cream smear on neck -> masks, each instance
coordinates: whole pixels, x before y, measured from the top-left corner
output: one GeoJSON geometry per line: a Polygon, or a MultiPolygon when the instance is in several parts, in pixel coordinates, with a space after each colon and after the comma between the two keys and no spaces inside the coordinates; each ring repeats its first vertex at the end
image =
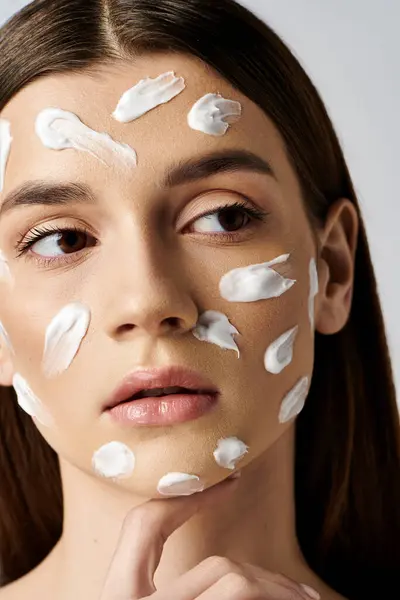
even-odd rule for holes
{"type": "Polygon", "coordinates": [[[118,441],[112,441],[99,448],[94,454],[92,460],[92,466],[94,471],[99,475],[106,478],[119,479],[130,477],[135,467],[135,456],[131,449],[126,445],[118,441]]]}
{"type": "Polygon", "coordinates": [[[236,437],[230,437],[228,438],[221,438],[218,442],[217,448],[213,453],[215,459],[218,465],[225,468],[232,469],[236,468],[236,463],[247,453],[249,448],[246,444],[236,437]]]}
{"type": "Polygon", "coordinates": [[[300,413],[304,406],[309,389],[309,378],[306,376],[301,378],[283,399],[279,415],[279,421],[281,424],[290,420],[300,413]]]}
{"type": "Polygon", "coordinates": [[[209,93],[199,99],[193,106],[187,116],[188,125],[194,130],[200,131],[207,134],[215,136],[223,136],[227,131],[230,124],[239,120],[241,115],[241,105],[239,102],[225,99],[219,94],[209,93]]]}
{"type": "Polygon", "coordinates": [[[319,289],[318,275],[315,258],[311,258],[309,266],[310,291],[308,304],[309,316],[311,327],[313,331],[315,326],[314,319],[314,307],[315,303],[314,301],[315,297],[318,293],[319,289]]]}
{"type": "Polygon", "coordinates": [[[73,113],[57,108],[46,108],[39,113],[36,119],[35,126],[36,133],[45,147],[55,150],[73,149],[87,152],[104,164],[109,165],[117,160],[127,167],[137,166],[137,154],[128,144],[117,142],[108,134],[94,131],[87,126],[73,113]]]}
{"type": "Polygon", "coordinates": [[[1,249],[0,250],[0,282],[8,283],[9,284],[13,283],[13,278],[10,269],[8,261],[4,253],[3,253],[1,249]]]}
{"type": "Polygon", "coordinates": [[[293,346],[298,330],[298,326],[296,326],[284,333],[270,345],[265,353],[264,360],[265,369],[269,372],[274,374],[278,374],[287,366],[292,362],[293,356],[293,346]]]}
{"type": "Polygon", "coordinates": [[[240,353],[238,346],[233,338],[233,334],[239,334],[239,332],[229,321],[228,317],[219,311],[208,310],[201,314],[195,327],[192,331],[193,334],[198,340],[213,343],[224,349],[236,350],[239,359],[240,353]]]}
{"type": "Polygon", "coordinates": [[[134,120],[160,105],[168,102],[183,91],[186,87],[183,77],[175,77],[173,70],[160,75],[156,78],[146,78],[139,81],[136,85],[124,92],[120,99],[116,108],[112,115],[119,122],[126,123],[134,120]]]}
{"type": "Polygon", "coordinates": [[[158,492],[163,495],[190,495],[194,493],[203,491],[204,487],[204,484],[198,476],[179,472],[170,472],[162,477],[159,481],[157,487],[158,492]]]}
{"type": "Polygon", "coordinates": [[[271,268],[273,266],[287,261],[290,255],[286,254],[267,262],[247,266],[234,269],[225,274],[220,281],[219,288],[221,296],[225,299],[232,302],[251,302],[280,296],[293,286],[296,280],[285,278],[271,268]]]}
{"type": "Polygon", "coordinates": [[[90,309],[77,301],[66,306],[53,318],[46,330],[44,350],[42,366],[45,376],[50,377],[57,375],[66,370],[70,365],[77,353],[83,338],[86,334],[89,326],[91,316],[90,309]]]}
{"type": "Polygon", "coordinates": [[[6,167],[8,160],[11,148],[11,143],[13,139],[11,135],[11,123],[7,120],[3,118],[0,118],[0,194],[4,188],[6,167]]]}
{"type": "Polygon", "coordinates": [[[37,419],[39,422],[48,427],[53,425],[53,419],[37,396],[33,392],[24,378],[19,373],[15,373],[13,377],[13,386],[16,393],[19,406],[29,415],[37,419]]]}

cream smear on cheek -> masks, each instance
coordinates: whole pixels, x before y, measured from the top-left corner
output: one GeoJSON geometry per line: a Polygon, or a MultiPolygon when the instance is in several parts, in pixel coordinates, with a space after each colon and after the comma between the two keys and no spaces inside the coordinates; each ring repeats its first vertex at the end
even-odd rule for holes
{"type": "Polygon", "coordinates": [[[279,422],[284,423],[290,420],[300,413],[304,406],[309,389],[309,378],[306,376],[300,379],[284,398],[281,405],[279,416],[279,422]]]}
{"type": "Polygon", "coordinates": [[[74,149],[84,151],[89,153],[106,165],[111,161],[119,160],[125,167],[137,166],[137,153],[127,144],[114,141],[109,134],[96,132],[85,125],[74,113],[55,108],[46,108],[39,113],[35,122],[35,129],[36,133],[45,147],[55,150],[74,149]]]}
{"type": "MultiPolygon", "coordinates": [[[[10,351],[14,354],[14,352],[10,338],[8,334],[1,321],[0,322],[0,337],[4,340],[5,344],[10,351]]],[[[0,340],[0,348],[1,346],[1,339],[0,340]]]]}
{"type": "Polygon", "coordinates": [[[111,115],[119,122],[126,123],[134,120],[160,105],[168,102],[183,91],[185,88],[185,83],[183,77],[175,77],[174,72],[170,71],[162,74],[155,78],[146,78],[141,80],[134,86],[125,92],[121,97],[115,110],[111,115]]]}
{"type": "Polygon", "coordinates": [[[314,319],[314,300],[319,290],[318,275],[315,258],[311,258],[309,266],[310,290],[309,300],[308,304],[310,324],[313,331],[315,326],[314,319]]]}
{"type": "Polygon", "coordinates": [[[4,187],[6,167],[8,160],[11,148],[11,143],[13,139],[11,135],[11,124],[7,119],[0,118],[0,194],[4,187]]]}
{"type": "Polygon", "coordinates": [[[99,448],[94,454],[92,458],[92,466],[94,471],[99,475],[106,478],[121,479],[130,477],[135,467],[135,455],[129,447],[118,441],[112,441],[99,448]]]}
{"type": "Polygon", "coordinates": [[[208,310],[201,314],[195,327],[192,331],[193,334],[198,340],[213,343],[221,347],[221,348],[235,350],[238,354],[238,359],[241,354],[238,347],[232,336],[235,334],[239,334],[238,330],[230,323],[228,318],[223,313],[212,310],[208,310]]]}
{"type": "Polygon", "coordinates": [[[16,393],[19,406],[29,415],[36,418],[41,423],[46,426],[50,426],[53,425],[53,419],[37,396],[33,392],[24,378],[19,373],[15,373],[13,377],[13,386],[16,393]]]}
{"type": "Polygon", "coordinates": [[[83,338],[86,334],[89,326],[91,315],[90,309],[86,306],[78,302],[74,302],[65,306],[53,319],[47,328],[46,332],[42,368],[45,376],[50,377],[57,375],[66,370],[70,365],[77,353],[83,338]]]}
{"type": "Polygon", "coordinates": [[[213,453],[215,459],[218,465],[225,468],[234,469],[237,461],[239,461],[248,451],[248,446],[236,437],[231,437],[227,438],[221,438],[218,442],[217,448],[213,453]]]}
{"type": "Polygon", "coordinates": [[[264,362],[265,369],[269,372],[275,374],[279,374],[284,368],[290,364],[293,358],[293,346],[298,330],[298,326],[295,327],[282,334],[281,336],[270,345],[265,353],[264,362]]]}
{"type": "Polygon", "coordinates": [[[215,136],[222,136],[227,132],[230,123],[233,123],[239,120],[241,115],[241,105],[239,102],[230,100],[223,98],[220,94],[208,93],[197,101],[193,106],[188,114],[187,119],[188,125],[194,130],[200,131],[207,134],[215,136]]]}
{"type": "Polygon", "coordinates": [[[157,487],[158,492],[163,495],[190,495],[194,493],[204,491],[204,484],[198,476],[179,472],[170,472],[163,476],[159,481],[157,487]]]}
{"type": "Polygon", "coordinates": [[[7,284],[12,284],[14,280],[13,279],[7,258],[0,248],[0,282],[9,283],[7,284]]]}
{"type": "Polygon", "coordinates": [[[282,276],[270,267],[287,261],[290,255],[286,254],[264,263],[261,263],[238,268],[232,270],[227,273],[221,278],[219,286],[220,293],[223,298],[231,302],[251,302],[280,296],[293,286],[296,280],[289,279],[282,276]]]}

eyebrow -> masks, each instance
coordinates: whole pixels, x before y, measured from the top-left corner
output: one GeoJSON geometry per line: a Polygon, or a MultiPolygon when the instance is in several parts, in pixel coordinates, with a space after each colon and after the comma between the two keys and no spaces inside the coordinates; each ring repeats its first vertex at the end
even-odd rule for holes
{"type": "MultiPolygon", "coordinates": [[[[177,164],[167,171],[162,182],[162,187],[170,188],[210,177],[222,173],[230,173],[238,171],[255,172],[269,176],[277,180],[276,175],[270,163],[259,156],[247,150],[232,149],[213,152],[199,158],[190,159],[177,164]]],[[[42,180],[32,180],[22,184],[7,195],[0,207],[0,216],[17,207],[38,205],[51,206],[57,206],[75,204],[96,204],[96,198],[91,188],[87,184],[72,182],[58,183],[42,180]]]]}

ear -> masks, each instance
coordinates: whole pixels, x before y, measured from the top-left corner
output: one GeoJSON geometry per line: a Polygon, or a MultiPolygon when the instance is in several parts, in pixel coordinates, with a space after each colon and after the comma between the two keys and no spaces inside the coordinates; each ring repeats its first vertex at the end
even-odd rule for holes
{"type": "Polygon", "coordinates": [[[355,256],[357,245],[359,226],[359,219],[356,206],[349,200],[345,198],[340,198],[331,206],[323,229],[318,232],[319,242],[319,253],[318,268],[319,290],[317,298],[315,320],[315,329],[322,334],[334,334],[341,330],[345,325],[349,317],[353,292],[354,270],[355,256]]]}

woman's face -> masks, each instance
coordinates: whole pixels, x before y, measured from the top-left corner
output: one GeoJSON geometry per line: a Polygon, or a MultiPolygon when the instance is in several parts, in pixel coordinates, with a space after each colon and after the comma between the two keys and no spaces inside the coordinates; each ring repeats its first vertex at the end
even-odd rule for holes
{"type": "Polygon", "coordinates": [[[135,455],[135,467],[130,477],[110,479],[110,483],[149,497],[158,497],[157,482],[170,471],[197,475],[207,488],[233,472],[217,463],[213,453],[221,439],[236,437],[249,448],[236,467],[243,467],[265,452],[295,421],[279,422],[282,401],[303,376],[311,377],[313,361],[313,336],[309,311],[310,284],[309,265],[316,252],[300,194],[298,182],[285,154],[283,142],[275,127],[259,108],[201,62],[184,56],[166,55],[139,58],[135,63],[102,67],[96,75],[70,74],[50,76],[30,84],[11,100],[0,115],[11,123],[12,144],[0,200],[4,210],[0,217],[0,249],[7,260],[11,275],[0,282],[0,319],[15,352],[10,354],[12,370],[25,380],[51,418],[47,425],[34,419],[43,436],[62,458],[96,477],[92,464],[94,452],[113,440],[126,445],[135,455]],[[102,408],[124,376],[137,368],[178,365],[201,372],[221,391],[213,409],[195,419],[163,426],[136,426],[114,422],[102,408]],[[88,127],[130,147],[137,153],[137,167],[116,157],[104,162],[80,148],[57,150],[46,147],[34,129],[37,114],[50,107],[72,112],[88,127]],[[43,368],[45,338],[50,323],[66,305],[80,303],[90,311],[90,324],[69,366],[48,377],[43,368]],[[264,263],[287,253],[290,258],[272,268],[295,283],[277,296],[243,302],[222,297],[219,286],[222,277],[234,269],[264,263]],[[186,86],[176,97],[126,124],[111,117],[123,93],[145,77],[155,78],[169,70],[184,78],[186,86]],[[223,135],[215,136],[189,127],[186,116],[196,101],[210,92],[241,103],[242,115],[223,135]],[[19,186],[35,179],[51,184],[74,183],[90,187],[91,201],[82,193],[61,204],[4,205],[7,196],[19,186]],[[234,150],[251,152],[270,164],[275,176],[243,167],[228,170],[198,169],[199,176],[168,177],[172,170],[189,161],[197,162],[213,153],[224,154],[234,150]],[[241,353],[222,347],[216,342],[198,339],[192,331],[202,314],[207,310],[220,311],[241,334],[232,336],[241,353]],[[297,326],[292,361],[279,373],[268,372],[265,363],[266,350],[284,333],[297,326]],[[265,213],[261,219],[248,215],[239,207],[223,213],[221,208],[238,202],[265,213]],[[24,242],[44,230],[50,236],[22,251],[24,242]],[[83,233],[58,235],[53,229],[82,229],[83,233]]]}

